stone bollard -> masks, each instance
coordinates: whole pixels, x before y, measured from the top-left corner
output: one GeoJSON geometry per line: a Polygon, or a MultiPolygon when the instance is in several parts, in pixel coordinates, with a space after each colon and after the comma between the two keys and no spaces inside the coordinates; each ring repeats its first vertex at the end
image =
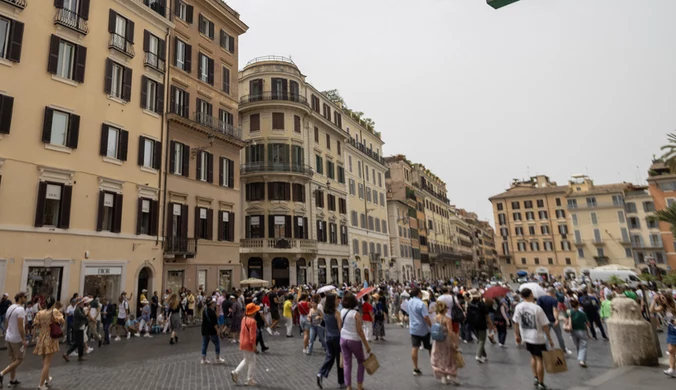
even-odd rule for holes
{"type": "Polygon", "coordinates": [[[608,332],[614,365],[618,367],[631,365],[646,366],[658,366],[658,341],[651,324],[642,317],[640,305],[631,299],[621,295],[614,298],[611,302],[612,315],[607,322],[608,332]]]}

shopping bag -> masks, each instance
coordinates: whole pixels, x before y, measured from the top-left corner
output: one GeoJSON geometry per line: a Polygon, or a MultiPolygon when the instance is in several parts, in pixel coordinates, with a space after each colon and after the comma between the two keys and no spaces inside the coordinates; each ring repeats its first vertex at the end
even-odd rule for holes
{"type": "Polygon", "coordinates": [[[380,366],[378,361],[376,357],[372,352],[367,359],[366,358],[363,364],[367,373],[370,375],[372,375],[377,371],[380,366]]]}
{"type": "Polygon", "coordinates": [[[551,374],[558,373],[567,372],[567,365],[564,351],[560,349],[556,349],[548,351],[543,351],[543,358],[546,372],[551,374]]]}
{"type": "Polygon", "coordinates": [[[463,368],[465,365],[464,357],[460,351],[456,349],[455,354],[456,367],[459,368],[463,368]]]}

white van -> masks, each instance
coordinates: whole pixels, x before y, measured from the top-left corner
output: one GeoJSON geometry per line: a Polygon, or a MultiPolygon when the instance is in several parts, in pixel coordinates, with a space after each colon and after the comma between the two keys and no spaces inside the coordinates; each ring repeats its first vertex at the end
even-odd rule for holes
{"type": "Polygon", "coordinates": [[[612,277],[615,276],[620,279],[626,282],[630,287],[636,287],[641,281],[636,273],[636,272],[628,270],[598,270],[592,269],[589,274],[589,278],[594,282],[598,280],[606,282],[610,282],[612,277]]]}

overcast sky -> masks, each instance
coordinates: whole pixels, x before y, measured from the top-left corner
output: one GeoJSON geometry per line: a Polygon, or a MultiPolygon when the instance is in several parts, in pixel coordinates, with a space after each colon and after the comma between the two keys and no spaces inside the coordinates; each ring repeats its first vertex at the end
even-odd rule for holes
{"type": "Polygon", "coordinates": [[[240,69],[253,57],[273,54],[291,57],[312,84],[320,90],[338,89],[349,107],[363,112],[374,120],[385,141],[384,155],[403,153],[412,161],[423,163],[446,183],[451,204],[477,212],[482,219],[493,219],[489,197],[507,189],[511,180],[544,173],[564,185],[571,174],[587,173],[598,183],[645,181],[650,161],[676,125],[676,0],[524,0],[495,11],[482,0],[233,0],[226,2],[238,11],[251,29],[239,39],[240,69]]]}

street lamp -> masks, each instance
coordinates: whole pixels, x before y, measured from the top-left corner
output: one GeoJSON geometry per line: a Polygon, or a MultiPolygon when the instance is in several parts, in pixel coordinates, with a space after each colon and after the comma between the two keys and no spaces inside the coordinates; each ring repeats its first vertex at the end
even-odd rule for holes
{"type": "Polygon", "coordinates": [[[498,9],[504,7],[520,0],[487,0],[487,4],[495,9],[498,9]]]}

